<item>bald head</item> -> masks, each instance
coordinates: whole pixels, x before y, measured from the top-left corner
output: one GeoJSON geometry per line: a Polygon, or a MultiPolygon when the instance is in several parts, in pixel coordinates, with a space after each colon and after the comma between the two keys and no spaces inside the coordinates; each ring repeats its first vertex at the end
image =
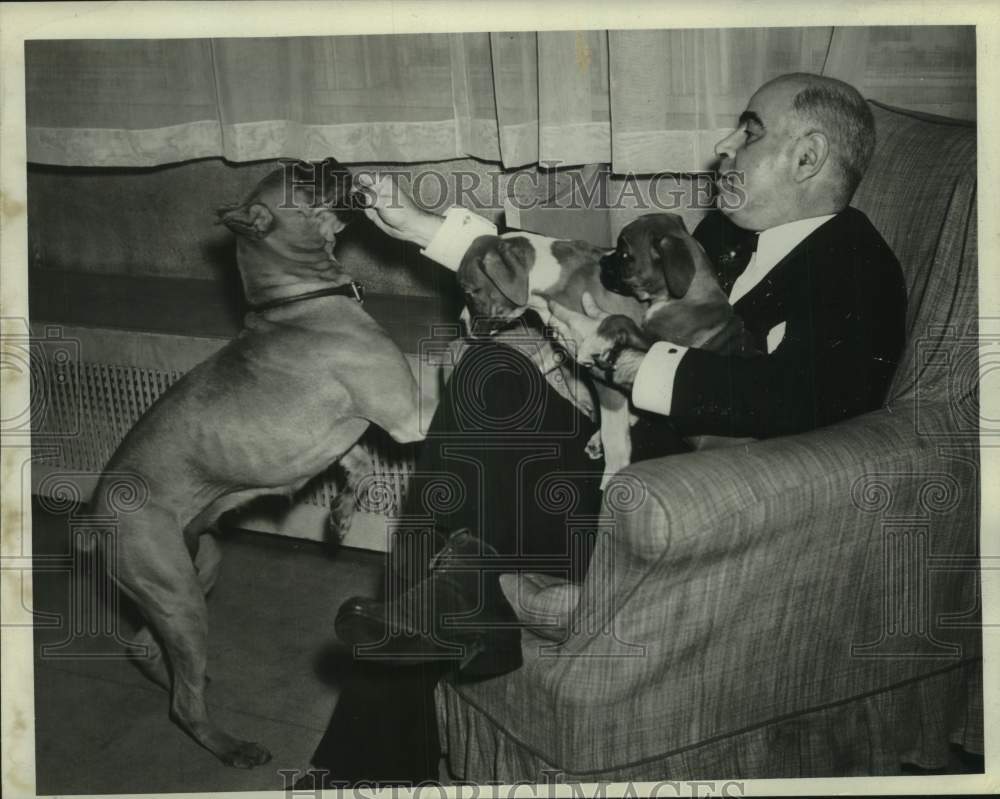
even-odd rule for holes
{"type": "Polygon", "coordinates": [[[874,121],[870,108],[858,91],[849,84],[833,78],[805,73],[792,73],[778,78],[764,85],[788,94],[790,109],[805,133],[816,131],[823,133],[829,141],[831,155],[840,177],[838,202],[845,205],[849,202],[869,165],[875,145],[874,121]]]}

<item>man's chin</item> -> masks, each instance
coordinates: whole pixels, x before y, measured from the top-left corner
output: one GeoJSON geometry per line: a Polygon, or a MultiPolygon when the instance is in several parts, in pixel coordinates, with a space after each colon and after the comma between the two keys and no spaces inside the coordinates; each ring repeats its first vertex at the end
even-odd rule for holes
{"type": "Polygon", "coordinates": [[[729,206],[717,200],[716,206],[722,215],[726,217],[736,226],[747,230],[756,230],[757,228],[753,220],[749,218],[742,207],[735,207],[729,206]]]}
{"type": "Polygon", "coordinates": [[[734,208],[722,201],[722,197],[717,197],[716,202],[716,207],[720,212],[724,216],[736,224],[739,224],[740,209],[734,208]]]}

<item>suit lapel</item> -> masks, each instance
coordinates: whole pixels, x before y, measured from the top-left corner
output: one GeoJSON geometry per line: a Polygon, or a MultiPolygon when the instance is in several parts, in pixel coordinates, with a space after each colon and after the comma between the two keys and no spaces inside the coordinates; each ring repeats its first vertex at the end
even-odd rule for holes
{"type": "Polygon", "coordinates": [[[740,315],[770,298],[784,295],[787,291],[782,287],[797,268],[808,267],[808,262],[815,259],[802,257],[809,249],[821,251],[825,248],[824,243],[829,239],[838,235],[838,231],[845,226],[845,220],[850,209],[846,210],[824,223],[794,247],[778,261],[761,281],[734,304],[734,310],[740,315]],[[807,263],[800,264],[801,260],[807,263]]]}

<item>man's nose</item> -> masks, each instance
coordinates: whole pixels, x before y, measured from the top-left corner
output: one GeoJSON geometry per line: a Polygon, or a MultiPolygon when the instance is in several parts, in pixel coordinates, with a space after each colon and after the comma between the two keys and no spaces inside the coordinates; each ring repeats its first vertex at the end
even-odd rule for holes
{"type": "Polygon", "coordinates": [[[715,154],[721,159],[730,158],[734,157],[737,144],[739,129],[734,129],[731,133],[715,144],[715,154]]]}

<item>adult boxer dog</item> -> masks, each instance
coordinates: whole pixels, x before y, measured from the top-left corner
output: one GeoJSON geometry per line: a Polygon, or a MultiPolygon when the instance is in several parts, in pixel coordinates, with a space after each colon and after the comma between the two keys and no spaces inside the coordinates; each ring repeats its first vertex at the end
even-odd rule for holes
{"type": "MultiPolygon", "coordinates": [[[[610,291],[633,296],[645,304],[641,330],[647,340],[666,340],[677,344],[730,354],[751,352],[752,348],[745,335],[742,321],[734,312],[719,284],[709,258],[699,244],[687,231],[680,216],[664,213],[643,215],[625,226],[620,233],[616,249],[601,259],[601,283],[610,291]]],[[[633,346],[636,333],[624,319],[609,319],[601,334],[633,346]]]]}
{"type": "MultiPolygon", "coordinates": [[[[331,159],[320,164],[290,163],[266,176],[242,204],[219,210],[220,221],[237,233],[237,261],[250,308],[239,336],[170,387],[132,428],[111,459],[93,498],[93,513],[117,519],[115,581],[138,606],[148,623],[133,640],[149,648],[149,657],[139,662],[150,677],[171,691],[171,717],[195,739],[229,765],[248,768],[271,759],[265,747],[230,736],[210,720],[204,700],[208,630],[205,594],[213,586],[219,563],[219,548],[208,531],[222,514],[262,494],[291,494],[338,459],[349,470],[364,458],[356,442],[373,422],[402,443],[422,439],[418,387],[404,356],[381,327],[361,308],[359,288],[332,255],[337,235],[353,217],[348,202],[350,174],[331,159]],[[132,512],[116,512],[113,473],[135,476],[147,500],[132,512]]],[[[347,497],[334,522],[346,528],[352,502],[347,497]]]]}
{"type": "MultiPolygon", "coordinates": [[[[536,310],[547,325],[551,316],[547,301],[553,300],[569,308],[582,311],[582,295],[588,291],[607,312],[638,322],[642,319],[643,307],[637,300],[605,289],[600,280],[600,260],[605,251],[582,241],[555,240],[534,234],[518,232],[497,236],[481,236],[475,240],[464,255],[458,271],[458,282],[466,297],[467,311],[471,317],[511,318],[530,308],[536,310]]],[[[627,397],[619,390],[598,382],[595,387],[601,411],[599,437],[605,460],[604,482],[631,461],[631,445],[629,436],[630,414],[627,397]]]]}

